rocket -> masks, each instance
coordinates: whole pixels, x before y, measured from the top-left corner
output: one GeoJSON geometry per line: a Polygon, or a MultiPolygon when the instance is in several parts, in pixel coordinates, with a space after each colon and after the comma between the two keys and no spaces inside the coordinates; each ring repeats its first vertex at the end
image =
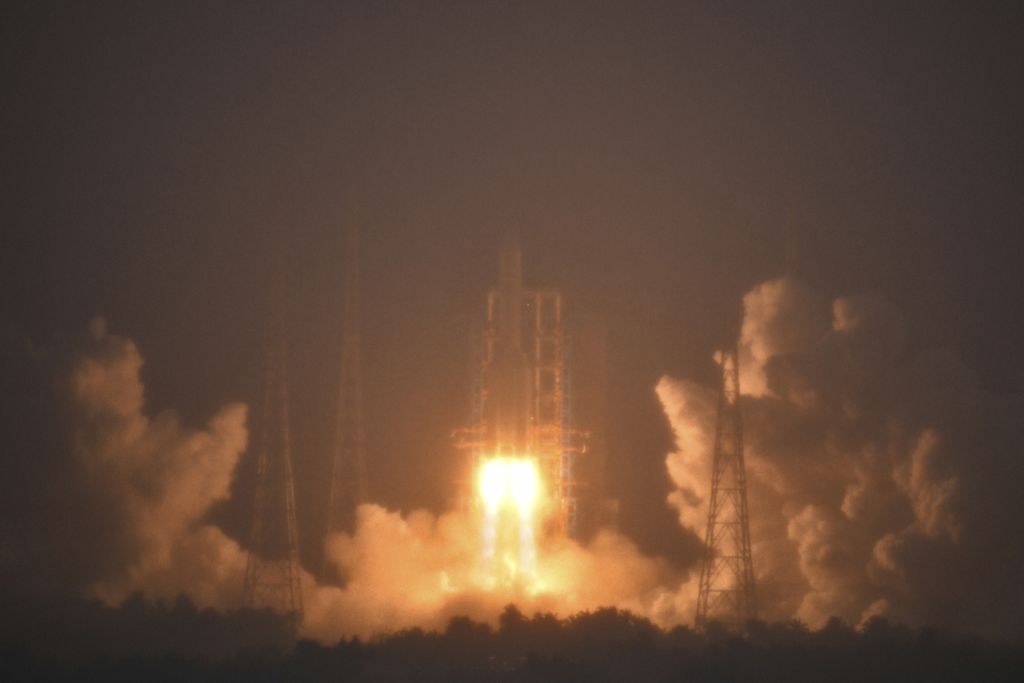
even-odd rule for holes
{"type": "Polygon", "coordinates": [[[532,400],[532,369],[523,348],[523,306],[522,257],[520,247],[515,240],[507,237],[500,251],[495,344],[493,357],[488,372],[485,412],[495,454],[521,455],[526,452],[532,400]]]}

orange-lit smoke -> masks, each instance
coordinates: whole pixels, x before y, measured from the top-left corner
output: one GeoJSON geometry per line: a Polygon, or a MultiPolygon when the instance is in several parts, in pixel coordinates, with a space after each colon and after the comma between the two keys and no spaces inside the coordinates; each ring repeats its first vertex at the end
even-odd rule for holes
{"type": "Polygon", "coordinates": [[[602,531],[585,547],[557,533],[544,533],[554,505],[537,458],[496,456],[480,460],[473,478],[475,504],[437,516],[422,510],[403,515],[372,504],[360,506],[354,534],[335,534],[326,540],[326,556],[348,583],[343,587],[318,585],[307,575],[305,635],[328,641],[345,635],[367,637],[413,627],[442,630],[452,616],[464,615],[493,624],[505,606],[514,602],[524,613],[547,612],[566,617],[583,610],[609,606],[631,610],[665,627],[689,621],[693,601],[678,591],[683,577],[662,560],[644,556],[629,539],[610,531],[602,531]]]}
{"type": "Polygon", "coordinates": [[[525,613],[548,612],[567,617],[578,612],[608,606],[627,609],[665,626],[688,622],[693,614],[678,601],[678,588],[682,577],[664,561],[643,555],[630,540],[614,532],[603,531],[585,546],[557,535],[537,535],[535,577],[532,581],[481,581],[481,532],[479,512],[471,509],[448,512],[438,516],[422,510],[403,515],[372,504],[360,506],[354,534],[333,534],[326,542],[327,557],[348,581],[344,587],[318,585],[307,575],[304,635],[329,642],[343,636],[368,637],[407,628],[443,629],[452,616],[463,615],[494,624],[504,607],[513,602],[525,613]]]}

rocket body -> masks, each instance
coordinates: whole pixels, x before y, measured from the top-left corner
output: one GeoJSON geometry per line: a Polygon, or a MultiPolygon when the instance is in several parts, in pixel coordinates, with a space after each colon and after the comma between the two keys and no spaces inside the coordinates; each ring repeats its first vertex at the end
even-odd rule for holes
{"type": "Polygon", "coordinates": [[[523,349],[523,291],[521,253],[518,243],[506,242],[501,251],[500,256],[494,355],[489,370],[485,411],[495,454],[522,455],[528,450],[528,432],[530,423],[532,383],[530,364],[523,349]]]}

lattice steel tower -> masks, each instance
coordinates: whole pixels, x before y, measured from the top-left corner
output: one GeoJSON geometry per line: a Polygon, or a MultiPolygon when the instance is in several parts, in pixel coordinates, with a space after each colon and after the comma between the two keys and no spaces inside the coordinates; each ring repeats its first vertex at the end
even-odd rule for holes
{"type": "Polygon", "coordinates": [[[346,266],[344,302],[343,337],[340,377],[327,518],[326,533],[354,530],[356,506],[368,501],[368,494],[362,388],[359,289],[358,234],[355,226],[350,226],[347,232],[346,266]]]}
{"type": "Polygon", "coordinates": [[[279,279],[271,294],[269,333],[267,337],[264,408],[258,454],[256,491],[254,499],[253,517],[243,592],[243,605],[252,608],[269,608],[288,617],[294,633],[303,619],[303,601],[289,427],[286,352],[286,339],[284,327],[284,291],[279,279]]]}
{"type": "Polygon", "coordinates": [[[695,623],[699,629],[714,621],[736,628],[757,617],[756,593],[752,561],[746,486],[742,422],[740,406],[739,370],[737,348],[733,347],[721,353],[722,383],[717,413],[708,517],[695,623]]]}

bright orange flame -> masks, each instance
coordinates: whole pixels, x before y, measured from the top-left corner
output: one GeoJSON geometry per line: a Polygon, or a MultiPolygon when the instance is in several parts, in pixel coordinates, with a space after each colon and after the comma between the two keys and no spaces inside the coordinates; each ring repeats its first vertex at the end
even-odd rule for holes
{"type": "Polygon", "coordinates": [[[536,461],[532,459],[493,458],[483,462],[479,474],[478,487],[480,495],[487,510],[493,513],[507,503],[514,503],[521,516],[531,516],[539,491],[539,474],[536,461]]]}
{"type": "Polygon", "coordinates": [[[524,585],[531,586],[536,583],[535,567],[537,550],[535,537],[536,507],[541,487],[539,468],[534,458],[495,457],[482,461],[478,474],[478,490],[484,511],[482,558],[486,585],[495,586],[524,585]]]}

